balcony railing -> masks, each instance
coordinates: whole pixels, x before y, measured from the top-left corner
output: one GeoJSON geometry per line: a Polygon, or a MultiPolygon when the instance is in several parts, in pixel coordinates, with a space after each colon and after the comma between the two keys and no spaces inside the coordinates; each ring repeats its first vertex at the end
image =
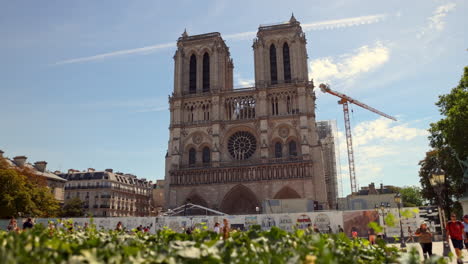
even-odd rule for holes
{"type": "Polygon", "coordinates": [[[183,185],[208,184],[234,182],[258,181],[269,180],[288,179],[307,178],[312,177],[312,160],[303,160],[298,157],[296,159],[289,159],[285,161],[281,158],[268,160],[269,162],[253,164],[242,164],[241,166],[237,166],[230,163],[229,166],[220,167],[200,168],[178,169],[170,171],[170,185],[183,185]]]}
{"type": "MultiPolygon", "coordinates": [[[[216,167],[237,167],[242,166],[261,165],[296,162],[301,161],[305,161],[304,156],[296,155],[297,156],[292,156],[277,158],[259,159],[237,160],[226,162],[218,162],[216,167]]],[[[203,163],[199,162],[194,164],[186,164],[180,165],[180,169],[195,169],[212,168],[216,164],[215,162],[203,163]]]]}

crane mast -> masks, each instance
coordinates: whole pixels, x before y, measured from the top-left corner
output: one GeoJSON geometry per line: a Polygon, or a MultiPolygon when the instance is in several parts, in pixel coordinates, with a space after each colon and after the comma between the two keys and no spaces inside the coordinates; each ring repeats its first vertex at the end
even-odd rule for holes
{"type": "Polygon", "coordinates": [[[325,84],[320,84],[319,86],[322,92],[331,94],[341,98],[337,103],[343,105],[344,118],[346,137],[348,157],[348,163],[350,176],[351,192],[353,193],[357,193],[357,183],[355,170],[354,153],[352,140],[351,127],[349,115],[349,104],[347,103],[352,103],[375,113],[395,121],[397,119],[380,111],[354,99],[346,95],[330,89],[329,85],[325,84]]]}

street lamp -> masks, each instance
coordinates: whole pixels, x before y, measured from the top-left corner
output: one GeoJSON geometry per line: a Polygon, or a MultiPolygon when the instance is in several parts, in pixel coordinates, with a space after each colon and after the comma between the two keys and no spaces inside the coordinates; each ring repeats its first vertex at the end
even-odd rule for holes
{"type": "Polygon", "coordinates": [[[401,243],[400,244],[400,248],[404,248],[406,247],[403,230],[401,217],[401,213],[400,211],[402,199],[401,198],[401,194],[399,193],[397,193],[394,198],[396,205],[397,203],[398,209],[399,218],[400,226],[400,239],[401,243]]]}
{"type": "Polygon", "coordinates": [[[431,176],[429,180],[430,180],[430,183],[437,195],[438,201],[438,208],[441,225],[442,239],[444,244],[443,251],[443,255],[444,257],[449,256],[449,254],[450,250],[449,245],[445,239],[445,213],[442,207],[441,202],[443,198],[443,194],[445,183],[445,172],[439,167],[433,171],[431,176]]]}
{"type": "Polygon", "coordinates": [[[380,215],[378,216],[382,216],[384,228],[384,238],[385,240],[387,236],[386,231],[386,227],[385,218],[388,213],[389,213],[391,205],[387,202],[382,202],[381,201],[380,206],[377,204],[375,204],[375,211],[380,215]]]}

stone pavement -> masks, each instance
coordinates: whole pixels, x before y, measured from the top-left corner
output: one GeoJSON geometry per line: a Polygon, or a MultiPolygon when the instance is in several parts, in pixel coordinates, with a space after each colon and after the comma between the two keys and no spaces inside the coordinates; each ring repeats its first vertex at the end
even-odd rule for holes
{"type": "MultiPolygon", "coordinates": [[[[440,256],[444,255],[443,254],[443,242],[433,242],[433,254],[440,256]]],[[[407,243],[407,248],[416,247],[420,253],[421,259],[423,258],[422,251],[421,247],[419,243],[407,243]]],[[[463,259],[464,263],[468,263],[468,252],[466,248],[462,250],[464,258],[463,259]]],[[[455,256],[455,250],[453,248],[452,244],[450,243],[451,250],[454,255],[455,256]]],[[[457,257],[454,257],[450,264],[456,264],[456,258],[457,257]]],[[[394,246],[395,246],[399,248],[401,244],[397,243],[399,244],[388,244],[394,246]]]]}

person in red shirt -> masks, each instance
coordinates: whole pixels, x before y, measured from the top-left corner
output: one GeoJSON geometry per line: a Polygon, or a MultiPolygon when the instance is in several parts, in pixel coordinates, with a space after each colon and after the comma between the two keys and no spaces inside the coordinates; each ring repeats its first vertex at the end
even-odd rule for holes
{"type": "Polygon", "coordinates": [[[462,222],[457,220],[456,214],[452,213],[448,222],[446,226],[447,234],[447,243],[449,240],[449,236],[451,240],[457,256],[457,263],[463,263],[462,259],[461,261],[461,257],[463,246],[463,240],[464,226],[462,222]]]}

